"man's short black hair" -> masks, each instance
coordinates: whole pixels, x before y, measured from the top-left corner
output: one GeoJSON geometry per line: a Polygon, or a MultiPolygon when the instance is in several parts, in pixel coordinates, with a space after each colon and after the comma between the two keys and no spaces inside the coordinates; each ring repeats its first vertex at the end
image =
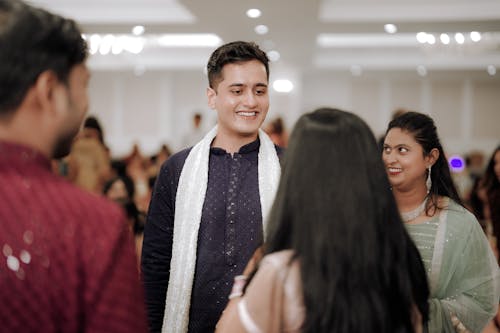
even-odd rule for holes
{"type": "Polygon", "coordinates": [[[207,67],[209,86],[213,89],[215,89],[217,85],[222,79],[222,70],[225,64],[244,62],[253,60],[257,60],[263,64],[266,69],[267,79],[269,79],[269,60],[265,52],[260,49],[258,45],[252,42],[237,41],[225,44],[216,49],[212,54],[208,62],[207,67]]]}
{"type": "Polygon", "coordinates": [[[19,0],[0,0],[0,116],[13,112],[21,103],[27,91],[36,81],[39,75],[45,71],[49,70],[53,71],[61,82],[67,83],[70,71],[76,65],[84,62],[87,57],[87,45],[79,29],[74,21],[50,13],[42,9],[30,6],[19,0]]]}

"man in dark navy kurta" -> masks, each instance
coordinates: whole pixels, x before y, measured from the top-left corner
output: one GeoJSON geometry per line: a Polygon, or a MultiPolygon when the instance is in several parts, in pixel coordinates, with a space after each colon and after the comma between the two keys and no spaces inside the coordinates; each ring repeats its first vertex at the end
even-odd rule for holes
{"type": "MultiPolygon", "coordinates": [[[[234,276],[241,274],[255,250],[262,244],[263,238],[261,205],[259,193],[258,164],[259,147],[258,130],[267,113],[268,105],[267,85],[268,79],[267,56],[253,43],[236,42],[225,45],[214,52],[208,65],[210,86],[208,90],[209,105],[218,111],[218,132],[210,147],[208,181],[198,234],[196,262],[189,313],[189,332],[214,332],[215,325],[227,303],[234,276]]],[[[166,296],[170,275],[174,226],[175,203],[179,179],[186,159],[191,149],[186,149],[170,157],[162,167],[157,179],[146,222],[142,256],[142,267],[151,332],[158,332],[162,329],[166,296]]],[[[163,327],[164,331],[170,332],[170,327],[163,327]]],[[[276,147],[277,153],[281,154],[281,149],[276,147]]]]}

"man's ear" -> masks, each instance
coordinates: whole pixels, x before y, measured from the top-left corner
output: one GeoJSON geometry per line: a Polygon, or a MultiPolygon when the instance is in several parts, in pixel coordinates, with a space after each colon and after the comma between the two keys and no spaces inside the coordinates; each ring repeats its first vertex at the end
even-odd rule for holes
{"type": "Polygon", "coordinates": [[[35,83],[34,87],[34,91],[36,100],[40,107],[44,110],[53,110],[56,104],[57,92],[58,88],[60,88],[60,82],[54,71],[46,70],[39,75],[35,83]]]}
{"type": "Polygon", "coordinates": [[[208,105],[211,109],[215,109],[215,102],[216,96],[217,94],[215,90],[209,87],[206,90],[207,97],[208,101],[208,105]]]}

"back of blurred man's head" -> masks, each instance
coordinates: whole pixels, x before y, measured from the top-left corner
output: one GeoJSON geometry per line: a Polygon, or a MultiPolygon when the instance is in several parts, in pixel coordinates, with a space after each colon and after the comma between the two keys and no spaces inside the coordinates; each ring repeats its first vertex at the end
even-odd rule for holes
{"type": "Polygon", "coordinates": [[[51,69],[61,81],[66,83],[72,66],[85,62],[87,55],[87,46],[75,22],[50,13],[44,10],[31,7],[18,0],[0,0],[0,115],[4,116],[18,107],[27,91],[31,87],[42,72],[51,69]]]}

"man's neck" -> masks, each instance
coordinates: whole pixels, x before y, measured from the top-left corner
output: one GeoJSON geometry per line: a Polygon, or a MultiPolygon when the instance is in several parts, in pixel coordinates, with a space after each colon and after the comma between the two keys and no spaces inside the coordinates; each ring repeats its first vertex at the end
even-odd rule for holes
{"type": "Polygon", "coordinates": [[[245,137],[239,136],[229,136],[222,133],[217,133],[217,134],[211,145],[213,147],[221,148],[232,155],[240,150],[241,147],[252,142],[256,140],[258,136],[258,133],[253,134],[255,135],[245,137]]]}
{"type": "Polygon", "coordinates": [[[32,126],[23,125],[20,121],[12,121],[7,124],[0,121],[0,140],[19,144],[30,147],[37,150],[45,156],[50,158],[52,152],[51,151],[47,142],[47,138],[43,136],[43,132],[39,131],[34,131],[32,126]]]}

